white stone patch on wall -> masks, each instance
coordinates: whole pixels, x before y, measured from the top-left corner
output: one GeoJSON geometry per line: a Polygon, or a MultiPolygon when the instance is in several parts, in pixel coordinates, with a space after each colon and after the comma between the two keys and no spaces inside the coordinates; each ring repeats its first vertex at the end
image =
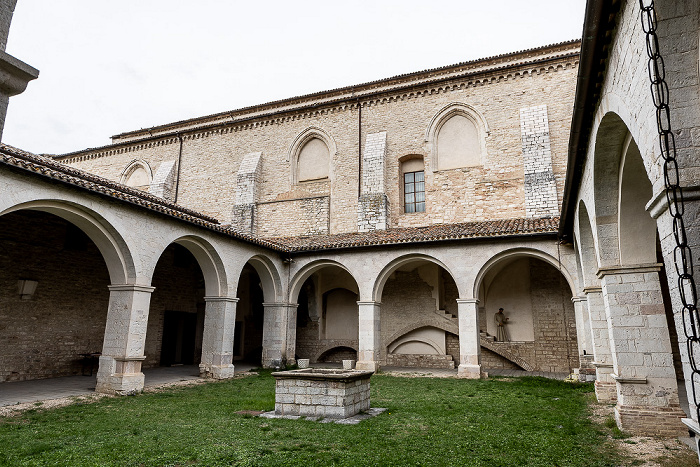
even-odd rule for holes
{"type": "Polygon", "coordinates": [[[176,168],[176,161],[166,161],[161,163],[157,171],[149,188],[149,193],[167,200],[173,201],[175,192],[176,168]]]}
{"type": "Polygon", "coordinates": [[[256,206],[255,204],[258,200],[258,193],[262,180],[262,170],[261,165],[262,152],[254,152],[246,155],[243,159],[237,173],[236,186],[235,203],[232,214],[232,226],[242,231],[250,233],[255,233],[255,216],[256,206]]]}
{"type": "Polygon", "coordinates": [[[363,232],[387,229],[389,222],[389,202],[386,194],[385,179],[385,172],[386,140],[387,132],[367,134],[363,157],[361,193],[358,204],[358,231],[363,232]]]}
{"type": "Polygon", "coordinates": [[[559,216],[559,207],[556,188],[556,183],[552,168],[552,155],[550,143],[549,124],[547,114],[547,105],[539,105],[520,109],[520,117],[522,148],[524,160],[524,174],[525,196],[526,218],[533,218],[555,216],[559,216]]]}

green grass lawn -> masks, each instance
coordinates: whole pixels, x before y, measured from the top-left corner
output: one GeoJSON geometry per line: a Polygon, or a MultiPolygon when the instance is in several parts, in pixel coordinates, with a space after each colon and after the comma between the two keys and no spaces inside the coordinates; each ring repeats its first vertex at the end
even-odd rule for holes
{"type": "Polygon", "coordinates": [[[111,398],[49,410],[33,410],[16,417],[0,418],[0,465],[131,465],[135,466],[186,465],[274,465],[397,465],[574,466],[609,466],[618,464],[620,460],[606,441],[605,428],[593,425],[587,418],[587,404],[591,400],[592,386],[535,378],[473,380],[410,378],[376,375],[372,377],[372,407],[387,407],[385,413],[356,425],[326,424],[303,420],[264,419],[235,413],[242,410],[272,410],[274,406],[274,379],[266,371],[259,376],[173,389],[131,397],[111,398]]]}

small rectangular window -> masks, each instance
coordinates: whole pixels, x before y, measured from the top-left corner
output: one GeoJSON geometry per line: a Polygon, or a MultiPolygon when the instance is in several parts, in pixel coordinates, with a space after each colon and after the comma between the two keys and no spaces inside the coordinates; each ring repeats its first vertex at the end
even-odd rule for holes
{"type": "Polygon", "coordinates": [[[425,212],[425,192],[424,171],[417,171],[415,172],[404,173],[404,199],[405,213],[425,212]]]}

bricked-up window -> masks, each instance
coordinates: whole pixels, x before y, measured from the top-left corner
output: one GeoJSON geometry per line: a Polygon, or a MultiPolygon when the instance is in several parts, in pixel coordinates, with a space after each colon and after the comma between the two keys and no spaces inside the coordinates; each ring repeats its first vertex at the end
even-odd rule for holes
{"type": "Polygon", "coordinates": [[[404,199],[405,213],[425,212],[425,189],[424,172],[422,171],[404,173],[404,199]]]}

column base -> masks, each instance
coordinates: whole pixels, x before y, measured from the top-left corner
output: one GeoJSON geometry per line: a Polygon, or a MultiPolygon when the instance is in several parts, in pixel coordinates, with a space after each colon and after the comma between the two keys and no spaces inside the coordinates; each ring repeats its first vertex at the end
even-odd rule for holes
{"type": "Polygon", "coordinates": [[[380,363],[377,361],[357,361],[356,364],[355,369],[357,370],[372,371],[376,372],[378,371],[380,367],[380,363]]]}
{"type": "Polygon", "coordinates": [[[687,416],[679,407],[645,407],[623,406],[615,406],[615,418],[620,429],[638,436],[671,437],[683,436],[687,432],[687,428],[681,420],[687,416]]]}
{"type": "Polygon", "coordinates": [[[617,401],[617,386],[615,382],[609,382],[596,380],[594,384],[595,389],[595,393],[597,401],[601,403],[611,403],[617,401]]]}
{"type": "Polygon", "coordinates": [[[480,379],[482,376],[481,365],[476,365],[460,364],[458,367],[458,374],[457,374],[459,378],[472,379],[480,379]]]}
{"type": "Polygon", "coordinates": [[[102,355],[99,360],[99,366],[95,391],[101,393],[115,395],[134,395],[142,392],[144,387],[145,377],[141,371],[141,362],[146,358],[142,356],[136,357],[115,357],[102,355]]]}
{"type": "Polygon", "coordinates": [[[234,364],[214,365],[200,364],[199,369],[200,377],[204,378],[215,379],[228,379],[234,377],[234,364]]]}
{"type": "Polygon", "coordinates": [[[95,392],[114,395],[134,395],[142,392],[145,384],[145,378],[143,373],[123,374],[101,375],[98,372],[95,392]]]}

